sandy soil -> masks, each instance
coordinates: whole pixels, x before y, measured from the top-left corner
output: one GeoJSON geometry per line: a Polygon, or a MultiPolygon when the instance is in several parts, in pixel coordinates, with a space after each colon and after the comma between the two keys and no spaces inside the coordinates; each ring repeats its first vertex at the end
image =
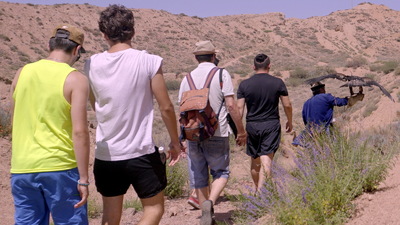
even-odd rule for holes
{"type": "Polygon", "coordinates": [[[381,183],[377,191],[373,193],[367,193],[362,195],[354,201],[357,206],[356,210],[357,212],[351,220],[346,224],[351,225],[378,224],[393,225],[400,224],[400,215],[399,211],[400,207],[400,172],[399,174],[400,166],[400,156],[394,162],[394,166],[389,172],[389,174],[385,181],[381,183]]]}

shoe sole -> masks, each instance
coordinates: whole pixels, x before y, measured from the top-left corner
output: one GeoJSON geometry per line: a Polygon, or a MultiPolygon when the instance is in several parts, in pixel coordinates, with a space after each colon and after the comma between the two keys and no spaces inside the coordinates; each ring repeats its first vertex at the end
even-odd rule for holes
{"type": "Polygon", "coordinates": [[[188,200],[187,203],[192,206],[192,207],[196,209],[200,209],[200,205],[195,202],[191,200],[188,200]]]}
{"type": "Polygon", "coordinates": [[[210,201],[204,201],[202,205],[202,216],[200,221],[200,225],[212,225],[212,202],[210,201]]]}

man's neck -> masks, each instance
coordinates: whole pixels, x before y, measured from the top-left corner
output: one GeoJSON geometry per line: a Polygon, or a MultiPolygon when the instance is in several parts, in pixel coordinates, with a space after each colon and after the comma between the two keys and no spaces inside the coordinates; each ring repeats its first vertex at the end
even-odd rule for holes
{"type": "Polygon", "coordinates": [[[61,50],[53,50],[46,59],[49,60],[62,63],[68,63],[71,67],[73,63],[71,61],[71,55],[67,54],[61,50]]]}
{"type": "Polygon", "coordinates": [[[120,42],[113,44],[112,43],[108,51],[109,53],[113,53],[116,52],[121,51],[132,48],[131,42],[130,40],[125,42],[120,42]]]}
{"type": "Polygon", "coordinates": [[[255,74],[268,74],[269,72],[269,70],[257,70],[256,69],[255,74]]]}

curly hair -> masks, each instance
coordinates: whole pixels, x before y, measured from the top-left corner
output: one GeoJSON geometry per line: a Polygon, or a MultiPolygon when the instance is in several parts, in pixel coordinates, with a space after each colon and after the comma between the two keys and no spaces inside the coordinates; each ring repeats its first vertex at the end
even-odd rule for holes
{"type": "Polygon", "coordinates": [[[134,16],[131,10],[127,9],[124,5],[117,5],[113,4],[115,5],[111,5],[101,12],[99,22],[98,21],[100,31],[106,35],[111,41],[116,42],[124,42],[128,40],[131,40],[135,32],[134,27],[134,16]]]}

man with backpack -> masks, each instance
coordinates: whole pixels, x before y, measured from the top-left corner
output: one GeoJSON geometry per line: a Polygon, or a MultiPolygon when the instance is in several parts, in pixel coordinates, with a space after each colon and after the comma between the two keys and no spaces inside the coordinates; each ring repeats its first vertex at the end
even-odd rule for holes
{"type": "Polygon", "coordinates": [[[280,100],[287,118],[286,127],[286,132],[292,132],[292,108],[287,89],[283,81],[279,78],[269,75],[270,65],[270,60],[268,56],[264,54],[258,54],[254,59],[254,69],[256,73],[251,77],[241,82],[237,91],[239,112],[243,115],[245,104],[247,108],[246,123],[246,131],[248,132],[247,149],[247,153],[251,158],[251,174],[257,191],[260,191],[265,182],[265,177],[270,177],[272,161],[275,153],[279,149],[281,129],[279,111],[278,105],[280,100]],[[260,176],[260,171],[266,174],[260,176]]]}
{"type": "Polygon", "coordinates": [[[238,132],[236,143],[241,146],[246,143],[247,134],[242,123],[234,98],[233,86],[230,75],[226,70],[223,70],[220,82],[219,71],[221,69],[216,67],[214,62],[217,52],[213,44],[209,41],[201,41],[196,43],[196,47],[193,53],[196,59],[199,63],[198,67],[185,77],[181,84],[179,94],[180,109],[181,113],[180,119],[181,127],[181,140],[187,140],[189,168],[189,176],[193,183],[193,187],[196,191],[202,210],[202,215],[200,224],[212,224],[213,210],[213,206],[222,191],[227,183],[229,176],[229,129],[226,117],[228,112],[232,118],[236,125],[238,132]],[[209,178],[208,167],[213,178],[212,187],[209,194],[209,178]],[[196,105],[202,105],[197,111],[196,105]],[[196,101],[191,101],[200,96],[196,101]]]}

